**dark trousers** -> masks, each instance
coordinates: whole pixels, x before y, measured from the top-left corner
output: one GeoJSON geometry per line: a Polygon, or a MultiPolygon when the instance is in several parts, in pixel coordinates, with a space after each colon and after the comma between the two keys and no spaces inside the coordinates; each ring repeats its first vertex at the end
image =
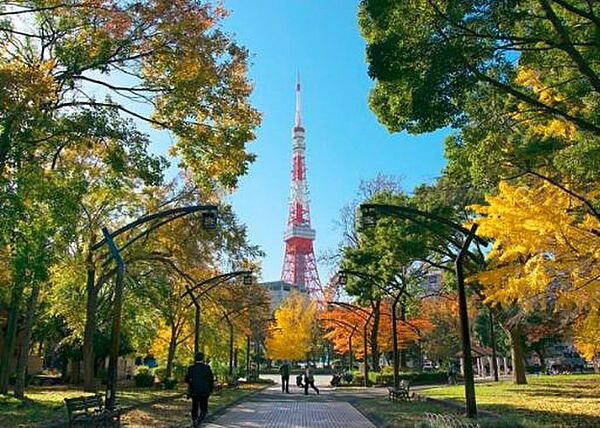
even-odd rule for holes
{"type": "Polygon", "coordinates": [[[289,392],[289,375],[286,376],[284,375],[281,376],[282,384],[282,392],[290,393],[289,392]]]}
{"type": "Polygon", "coordinates": [[[192,396],[192,418],[195,422],[198,418],[198,410],[200,410],[200,414],[201,418],[205,417],[208,411],[208,402],[209,396],[192,396]]]}
{"type": "Polygon", "coordinates": [[[308,390],[309,386],[317,392],[318,395],[319,393],[319,389],[314,385],[314,381],[315,380],[309,381],[305,379],[304,386],[305,391],[305,395],[308,395],[308,390]]]}

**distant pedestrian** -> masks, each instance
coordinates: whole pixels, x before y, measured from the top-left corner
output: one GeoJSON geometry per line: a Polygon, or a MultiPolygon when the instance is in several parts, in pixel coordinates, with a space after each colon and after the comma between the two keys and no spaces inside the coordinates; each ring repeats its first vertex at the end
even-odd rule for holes
{"type": "Polygon", "coordinates": [[[301,373],[296,376],[296,385],[300,388],[304,388],[303,380],[303,376],[301,373]]]}
{"type": "Polygon", "coordinates": [[[448,380],[448,384],[452,385],[456,384],[456,375],[457,375],[455,366],[451,363],[449,366],[447,373],[448,380]]]}
{"type": "Polygon", "coordinates": [[[304,387],[305,395],[308,395],[308,390],[309,386],[313,388],[319,395],[319,389],[315,386],[314,381],[314,376],[312,370],[308,365],[307,367],[304,374],[304,387]]]}
{"type": "Polygon", "coordinates": [[[291,371],[291,368],[289,362],[285,361],[284,361],[280,367],[280,371],[282,384],[282,393],[289,393],[289,379],[291,371]]]}
{"type": "Polygon", "coordinates": [[[202,352],[195,353],[195,363],[189,367],[184,381],[188,384],[190,395],[192,399],[192,419],[195,427],[199,426],[202,420],[205,418],[208,411],[208,399],[214,388],[214,377],[210,366],[204,363],[204,356],[202,352]],[[198,410],[200,410],[200,414],[198,416],[198,410]]]}

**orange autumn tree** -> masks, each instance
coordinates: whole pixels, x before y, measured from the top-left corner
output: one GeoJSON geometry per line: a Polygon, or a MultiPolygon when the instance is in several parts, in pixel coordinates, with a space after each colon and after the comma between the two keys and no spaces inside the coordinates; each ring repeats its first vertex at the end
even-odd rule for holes
{"type": "MultiPolygon", "coordinates": [[[[324,337],[332,343],[335,351],[341,354],[345,354],[349,352],[349,342],[350,336],[352,333],[352,351],[355,356],[359,358],[364,358],[363,343],[363,327],[365,320],[363,315],[355,311],[351,311],[337,306],[331,306],[320,313],[319,321],[326,332],[324,337]]],[[[369,307],[364,309],[370,311],[369,307]]]]}
{"type": "MultiPolygon", "coordinates": [[[[335,351],[341,354],[349,353],[349,338],[352,333],[352,353],[358,358],[364,358],[363,328],[365,321],[365,314],[336,306],[332,306],[321,312],[320,317],[320,324],[326,332],[324,337],[332,342],[335,351]]],[[[400,350],[406,350],[409,345],[417,342],[425,333],[434,327],[426,317],[420,316],[409,316],[405,321],[397,320],[398,344],[400,350]]],[[[383,352],[391,352],[393,348],[392,339],[391,312],[391,306],[388,300],[383,300],[380,309],[382,319],[379,325],[378,346],[383,352]]],[[[372,322],[367,329],[367,344],[370,349],[372,322]]],[[[369,307],[362,308],[369,313],[373,310],[369,307]]]]}
{"type": "Polygon", "coordinates": [[[600,305],[600,217],[589,202],[598,196],[600,188],[597,184],[585,193],[577,193],[542,180],[532,180],[527,185],[515,186],[501,181],[497,195],[486,197],[487,205],[473,206],[474,210],[482,216],[477,219],[480,234],[493,239],[493,247],[488,256],[488,269],[471,278],[482,283],[487,302],[503,304],[517,303],[527,311],[539,307],[557,312],[580,313],[574,327],[575,346],[589,359],[600,351],[600,341],[598,333],[598,313],[600,305]]]}
{"type": "MultiPolygon", "coordinates": [[[[421,300],[420,309],[422,316],[426,318],[430,324],[430,328],[426,330],[422,338],[422,346],[429,359],[433,361],[449,361],[455,359],[457,353],[461,351],[461,346],[460,327],[458,309],[458,300],[456,294],[452,293],[421,300]]],[[[477,312],[474,302],[471,300],[467,306],[470,325],[474,325],[473,321],[477,312]]]]}

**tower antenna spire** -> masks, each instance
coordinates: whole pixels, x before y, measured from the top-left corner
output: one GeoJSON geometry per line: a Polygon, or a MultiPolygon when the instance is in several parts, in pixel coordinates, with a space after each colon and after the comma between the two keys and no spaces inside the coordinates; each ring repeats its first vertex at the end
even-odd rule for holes
{"type": "Polygon", "coordinates": [[[300,75],[299,71],[297,75],[296,92],[296,104],[295,123],[295,127],[301,127],[301,115],[300,94],[301,89],[300,80],[300,75]]]}
{"type": "Polygon", "coordinates": [[[306,291],[318,302],[323,302],[324,296],[318,273],[313,243],[317,234],[311,226],[305,159],[305,129],[301,126],[300,105],[300,78],[299,73],[296,85],[296,110],[295,125],[292,131],[292,151],[291,194],[287,227],[284,234],[285,250],[281,279],[286,282],[306,291]]]}

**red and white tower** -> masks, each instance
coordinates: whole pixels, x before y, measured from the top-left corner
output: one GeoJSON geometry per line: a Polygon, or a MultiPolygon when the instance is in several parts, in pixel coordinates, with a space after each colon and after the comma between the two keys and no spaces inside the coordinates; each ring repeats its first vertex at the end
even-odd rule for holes
{"type": "Polygon", "coordinates": [[[293,144],[291,194],[288,222],[284,236],[285,246],[285,253],[282,272],[282,280],[295,285],[307,291],[319,301],[322,295],[322,289],[317,269],[313,246],[316,235],[315,230],[311,227],[305,161],[305,130],[301,125],[300,102],[300,83],[299,78],[296,87],[296,108],[295,125],[292,132],[293,144]]]}

